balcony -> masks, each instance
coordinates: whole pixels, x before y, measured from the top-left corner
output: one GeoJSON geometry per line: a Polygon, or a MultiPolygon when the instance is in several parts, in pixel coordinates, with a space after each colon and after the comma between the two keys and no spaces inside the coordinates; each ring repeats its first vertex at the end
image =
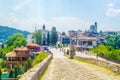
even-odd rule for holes
{"type": "Polygon", "coordinates": [[[24,64],[25,61],[6,61],[6,64],[24,64]]]}

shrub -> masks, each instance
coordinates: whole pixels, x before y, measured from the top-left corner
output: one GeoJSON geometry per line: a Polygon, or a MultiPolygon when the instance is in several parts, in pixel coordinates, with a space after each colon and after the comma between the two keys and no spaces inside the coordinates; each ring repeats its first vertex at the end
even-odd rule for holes
{"type": "Polygon", "coordinates": [[[44,51],[43,51],[39,53],[35,58],[32,63],[32,66],[34,66],[39,63],[47,57],[49,55],[44,51]]]}
{"type": "Polygon", "coordinates": [[[19,75],[18,74],[17,79],[20,79],[21,75],[19,75]]]}

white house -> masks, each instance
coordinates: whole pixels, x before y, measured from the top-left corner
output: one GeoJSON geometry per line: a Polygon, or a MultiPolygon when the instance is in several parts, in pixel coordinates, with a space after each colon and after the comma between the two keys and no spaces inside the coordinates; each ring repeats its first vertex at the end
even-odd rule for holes
{"type": "Polygon", "coordinates": [[[77,48],[87,49],[91,48],[95,48],[93,47],[97,46],[97,38],[91,37],[80,37],[78,38],[73,38],[72,41],[74,42],[74,46],[77,48]]]}
{"type": "Polygon", "coordinates": [[[29,35],[28,33],[27,40],[28,44],[30,44],[35,43],[34,34],[35,33],[30,33],[29,35]]]}
{"type": "MultiPolygon", "coordinates": [[[[43,25],[42,29],[40,29],[42,32],[42,45],[46,45],[47,43],[48,34],[50,34],[50,30],[49,32],[46,28],[45,30],[45,25],[43,25]]],[[[30,33],[29,35],[28,33],[27,40],[28,44],[29,44],[35,43],[34,33],[30,33]]]]}

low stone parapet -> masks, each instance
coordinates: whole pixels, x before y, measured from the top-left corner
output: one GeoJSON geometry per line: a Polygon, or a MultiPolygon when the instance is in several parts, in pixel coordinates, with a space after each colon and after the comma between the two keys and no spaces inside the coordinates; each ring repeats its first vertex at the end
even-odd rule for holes
{"type": "Polygon", "coordinates": [[[120,64],[108,61],[109,60],[103,60],[92,58],[86,58],[75,56],[75,58],[82,60],[84,60],[90,63],[98,65],[109,69],[116,73],[119,73],[120,75],[120,64]]]}
{"type": "Polygon", "coordinates": [[[39,78],[45,70],[47,67],[52,58],[53,55],[51,54],[40,63],[35,66],[22,75],[20,79],[18,80],[38,80],[39,78]]]}

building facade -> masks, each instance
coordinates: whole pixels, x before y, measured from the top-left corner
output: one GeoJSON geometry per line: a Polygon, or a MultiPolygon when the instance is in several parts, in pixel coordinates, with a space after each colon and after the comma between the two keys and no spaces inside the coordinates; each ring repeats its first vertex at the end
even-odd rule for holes
{"type": "MultiPolygon", "coordinates": [[[[42,32],[42,45],[47,45],[48,44],[47,39],[48,41],[48,37],[51,37],[47,35],[50,35],[50,31],[46,29],[45,25],[43,25],[42,29],[40,29],[42,32]]],[[[28,33],[27,40],[28,44],[34,44],[35,42],[35,40],[34,33],[30,33],[29,35],[28,33]]]]}
{"type": "Polygon", "coordinates": [[[13,52],[10,52],[5,55],[7,59],[6,58],[6,63],[7,67],[11,68],[12,70],[14,67],[14,65],[23,65],[25,62],[25,60],[26,62],[29,55],[29,51],[27,47],[22,47],[20,48],[15,48],[13,52]]]}
{"type": "Polygon", "coordinates": [[[72,38],[72,42],[73,41],[75,47],[77,48],[86,49],[93,48],[97,46],[97,38],[89,37],[80,37],[78,38],[72,38]]]}
{"type": "Polygon", "coordinates": [[[30,33],[29,35],[28,33],[27,40],[28,44],[32,44],[35,43],[34,33],[30,33]]]}
{"type": "Polygon", "coordinates": [[[42,32],[42,45],[47,45],[48,44],[47,40],[48,38],[48,34],[50,34],[50,33],[46,28],[44,24],[41,30],[42,32]]]}

